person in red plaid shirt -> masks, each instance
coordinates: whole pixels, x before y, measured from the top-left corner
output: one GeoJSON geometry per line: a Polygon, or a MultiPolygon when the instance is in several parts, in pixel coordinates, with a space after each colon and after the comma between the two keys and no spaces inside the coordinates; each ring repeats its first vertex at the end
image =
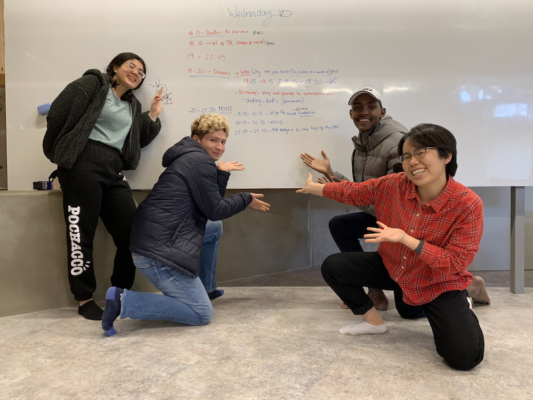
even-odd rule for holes
{"type": "Polygon", "coordinates": [[[420,124],[409,131],[400,141],[398,149],[404,172],[358,183],[346,181],[326,184],[314,183],[310,173],[304,188],[296,193],[308,193],[333,199],[346,204],[375,206],[378,228],[368,227],[370,233],[365,236],[367,242],[379,243],[378,251],[373,253],[361,252],[335,254],[328,257],[322,265],[322,274],[326,282],[345,303],[355,315],[362,315],[364,320],[341,328],[339,333],[349,335],[379,334],[387,332],[387,326],[362,287],[371,287],[395,291],[395,297],[400,295],[407,304],[421,307],[426,315],[434,335],[437,352],[453,369],[470,370],[484,359],[484,337],[477,318],[471,308],[471,303],[466,290],[474,279],[467,269],[478,250],[483,231],[483,204],[479,196],[453,179],[457,169],[456,139],[446,128],[431,124],[420,124]]]}

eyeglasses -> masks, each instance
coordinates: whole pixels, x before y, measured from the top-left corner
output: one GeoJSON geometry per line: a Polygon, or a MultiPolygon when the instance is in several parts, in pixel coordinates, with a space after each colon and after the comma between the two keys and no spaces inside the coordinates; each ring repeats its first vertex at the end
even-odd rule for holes
{"type": "Polygon", "coordinates": [[[137,67],[133,62],[127,62],[129,63],[125,63],[125,64],[130,70],[135,71],[135,69],[141,78],[142,79],[144,79],[146,76],[145,72],[142,69],[138,68],[137,67]]]}
{"type": "MultiPolygon", "coordinates": [[[[413,153],[414,157],[417,159],[421,159],[425,156],[427,149],[436,149],[436,147],[424,147],[426,148],[422,148],[416,149],[413,153]]],[[[402,163],[411,160],[412,156],[410,153],[405,153],[400,156],[400,159],[402,163]]]]}

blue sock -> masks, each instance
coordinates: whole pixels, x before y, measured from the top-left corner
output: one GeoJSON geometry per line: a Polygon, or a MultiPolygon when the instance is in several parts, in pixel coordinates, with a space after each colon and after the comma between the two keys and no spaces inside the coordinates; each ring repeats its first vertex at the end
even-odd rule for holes
{"type": "Polygon", "coordinates": [[[123,289],[115,287],[110,287],[106,293],[106,303],[102,318],[102,327],[105,332],[106,336],[112,336],[117,333],[117,332],[113,326],[114,321],[117,319],[120,314],[121,308],[121,296],[123,292],[123,289]]]}
{"type": "Polygon", "coordinates": [[[217,298],[222,296],[224,294],[224,290],[220,289],[217,289],[213,291],[209,293],[208,292],[208,296],[210,300],[213,300],[217,298]]]}

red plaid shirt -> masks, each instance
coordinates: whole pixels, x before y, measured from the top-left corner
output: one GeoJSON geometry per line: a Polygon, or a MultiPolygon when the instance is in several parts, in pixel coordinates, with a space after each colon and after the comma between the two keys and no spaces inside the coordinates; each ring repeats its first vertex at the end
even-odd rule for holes
{"type": "Polygon", "coordinates": [[[341,183],[327,183],[322,191],[324,196],[350,205],[375,205],[377,220],[390,227],[401,229],[411,236],[425,242],[419,255],[401,243],[381,242],[378,251],[390,275],[402,288],[404,302],[413,305],[420,305],[430,302],[446,291],[466,289],[474,279],[466,269],[473,260],[478,250],[483,231],[483,201],[473,192],[450,177],[445,188],[437,198],[426,204],[421,204],[415,185],[402,172],[359,183],[345,181],[341,183]]]}

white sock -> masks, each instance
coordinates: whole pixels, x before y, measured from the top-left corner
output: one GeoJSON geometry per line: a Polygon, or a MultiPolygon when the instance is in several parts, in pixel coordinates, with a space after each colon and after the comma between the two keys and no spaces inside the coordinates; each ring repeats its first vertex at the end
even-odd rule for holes
{"type": "Polygon", "coordinates": [[[386,322],[384,324],[376,326],[364,321],[361,322],[356,324],[351,324],[344,327],[339,330],[339,333],[346,335],[359,335],[378,334],[382,334],[386,332],[388,328],[386,322]]]}
{"type": "Polygon", "coordinates": [[[473,309],[473,299],[471,297],[467,297],[467,302],[468,300],[470,310],[472,310],[475,314],[475,311],[473,309]]]}

